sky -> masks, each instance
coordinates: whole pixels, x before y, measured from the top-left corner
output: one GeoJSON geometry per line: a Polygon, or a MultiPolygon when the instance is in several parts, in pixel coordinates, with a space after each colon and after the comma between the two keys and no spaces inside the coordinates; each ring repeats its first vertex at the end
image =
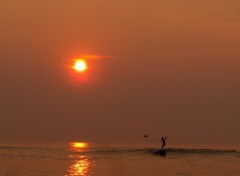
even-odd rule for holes
{"type": "Polygon", "coordinates": [[[167,136],[170,144],[210,144],[223,145],[227,144],[240,145],[240,92],[240,0],[143,0],[139,1],[131,0],[34,0],[9,0],[0,2],[0,109],[0,142],[50,142],[83,141],[111,143],[126,143],[143,141],[142,135],[148,134],[151,142],[159,142],[160,136],[167,136]],[[89,65],[86,74],[76,74],[70,67],[74,60],[85,55],[93,55],[87,61],[89,65]]]}

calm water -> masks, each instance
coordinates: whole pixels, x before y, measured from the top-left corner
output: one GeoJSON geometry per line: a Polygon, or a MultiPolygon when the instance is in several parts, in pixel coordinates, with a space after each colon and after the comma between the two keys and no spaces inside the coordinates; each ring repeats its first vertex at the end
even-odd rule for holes
{"type": "Polygon", "coordinates": [[[214,150],[192,149],[168,149],[168,153],[167,157],[162,157],[151,154],[150,149],[136,148],[86,148],[86,149],[70,147],[0,147],[0,176],[161,176],[159,175],[168,176],[188,175],[199,176],[240,176],[240,154],[238,151],[230,150],[214,150]]]}

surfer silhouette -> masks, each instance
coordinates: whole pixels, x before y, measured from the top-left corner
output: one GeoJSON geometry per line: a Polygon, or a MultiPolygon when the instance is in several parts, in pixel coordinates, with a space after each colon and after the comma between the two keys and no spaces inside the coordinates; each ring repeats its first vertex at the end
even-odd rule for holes
{"type": "Polygon", "coordinates": [[[166,145],[166,141],[167,137],[162,137],[161,139],[162,145],[162,149],[165,150],[164,147],[166,145]]]}

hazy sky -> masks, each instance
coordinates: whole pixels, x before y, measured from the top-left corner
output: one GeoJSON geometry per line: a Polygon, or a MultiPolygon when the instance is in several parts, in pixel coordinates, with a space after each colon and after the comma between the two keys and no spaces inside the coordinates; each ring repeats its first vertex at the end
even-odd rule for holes
{"type": "Polygon", "coordinates": [[[136,142],[142,140],[142,135],[147,133],[152,141],[156,141],[162,136],[168,136],[171,143],[222,144],[240,144],[240,4],[240,0],[118,0],[6,0],[0,2],[0,138],[0,142],[44,141],[60,142],[64,141],[81,140],[96,142],[136,142]],[[102,59],[89,59],[89,70],[85,80],[77,80],[69,66],[75,58],[87,54],[101,56],[102,59]]]}

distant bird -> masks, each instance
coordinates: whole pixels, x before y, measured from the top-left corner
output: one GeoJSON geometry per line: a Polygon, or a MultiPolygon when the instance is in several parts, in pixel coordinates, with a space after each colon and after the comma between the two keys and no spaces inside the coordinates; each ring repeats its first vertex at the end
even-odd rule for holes
{"type": "Polygon", "coordinates": [[[146,134],[142,137],[147,138],[149,136],[146,134]]]}

